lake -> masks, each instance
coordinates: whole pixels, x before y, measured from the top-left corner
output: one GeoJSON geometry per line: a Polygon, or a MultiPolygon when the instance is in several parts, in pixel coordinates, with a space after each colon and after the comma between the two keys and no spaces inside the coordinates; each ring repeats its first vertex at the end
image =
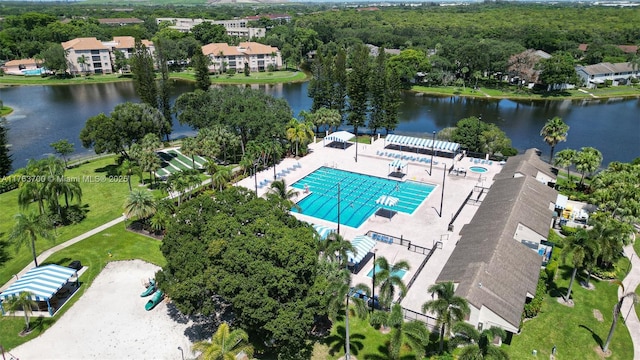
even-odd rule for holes
{"type": "MultiPolygon", "coordinates": [[[[395,133],[399,134],[430,137],[432,132],[454,125],[459,119],[471,116],[481,116],[482,120],[496,124],[512,139],[513,146],[520,150],[537,146],[548,157],[549,147],[538,134],[546,121],[555,116],[560,116],[570,127],[567,140],[556,147],[556,152],[565,148],[579,149],[586,146],[595,147],[603,153],[605,165],[612,161],[628,162],[640,155],[640,99],[621,99],[578,101],[520,101],[464,98],[458,97],[432,97],[408,92],[403,94],[403,102],[400,109],[400,123],[395,133]]],[[[100,113],[109,114],[117,104],[127,101],[138,101],[131,82],[119,83],[75,85],[67,86],[30,86],[0,87],[0,100],[15,110],[7,119],[9,123],[9,140],[14,161],[14,169],[24,166],[29,158],[42,158],[53,152],[48,144],[65,138],[75,144],[76,152],[74,156],[92,155],[92,150],[82,148],[78,135],[87,119],[100,113]]],[[[257,85],[251,86],[287,100],[295,115],[311,107],[311,100],[307,95],[308,82],[295,84],[257,85]]],[[[174,81],[172,100],[183,93],[193,90],[193,84],[182,81],[174,81]]],[[[193,130],[174,121],[173,139],[194,134],[193,130]]]]}

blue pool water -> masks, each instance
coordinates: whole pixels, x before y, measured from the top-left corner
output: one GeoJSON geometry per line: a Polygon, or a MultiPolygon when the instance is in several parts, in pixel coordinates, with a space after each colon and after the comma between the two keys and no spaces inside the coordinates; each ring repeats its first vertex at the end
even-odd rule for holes
{"type": "Polygon", "coordinates": [[[472,166],[468,169],[472,172],[477,173],[484,173],[488,171],[488,169],[484,167],[478,166],[472,166]]]}
{"type": "MultiPolygon", "coordinates": [[[[406,272],[406,270],[400,269],[399,270],[393,271],[391,273],[392,276],[396,276],[396,275],[401,279],[402,279],[406,272]]],[[[367,275],[368,277],[372,278],[373,276],[373,268],[372,268],[367,275]]],[[[377,265],[375,265],[375,270],[377,275],[380,271],[380,267],[377,265]]]]}
{"type": "Polygon", "coordinates": [[[303,214],[337,223],[338,214],[337,209],[337,184],[340,183],[341,192],[340,197],[341,208],[340,223],[349,226],[357,228],[382,207],[375,202],[381,195],[388,195],[400,199],[395,206],[386,208],[395,211],[412,214],[434,189],[436,185],[407,181],[403,182],[349,172],[327,167],[322,167],[291,185],[302,193],[307,186],[310,194],[298,203],[303,214]]]}
{"type": "Polygon", "coordinates": [[[39,69],[23,70],[22,69],[22,73],[25,75],[41,75],[42,73],[42,68],[37,68],[39,69]]]}

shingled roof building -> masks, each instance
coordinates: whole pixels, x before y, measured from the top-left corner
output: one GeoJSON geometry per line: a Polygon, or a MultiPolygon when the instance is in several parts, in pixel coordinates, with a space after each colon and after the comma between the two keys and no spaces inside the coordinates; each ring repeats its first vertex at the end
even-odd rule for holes
{"type": "Polygon", "coordinates": [[[468,300],[471,310],[468,322],[476,326],[480,329],[497,326],[515,334],[519,328],[522,314],[526,301],[534,296],[543,258],[550,256],[550,249],[546,244],[547,236],[552,222],[557,192],[535,177],[540,174],[529,175],[530,170],[535,169],[536,159],[527,154],[509,159],[499,179],[496,175],[495,181],[471,222],[461,229],[460,240],[436,281],[438,283],[451,281],[456,284],[456,294],[468,300]]]}
{"type": "Polygon", "coordinates": [[[280,69],[282,65],[281,55],[279,49],[274,47],[254,42],[242,42],[237,46],[231,46],[225,43],[214,43],[206,45],[202,47],[203,54],[211,59],[210,71],[215,72],[224,72],[229,69],[234,69],[239,72],[244,71],[244,63],[249,64],[250,71],[263,71],[272,66],[274,70],[280,69]]]}
{"type": "Polygon", "coordinates": [[[494,179],[500,179],[527,176],[532,177],[544,184],[555,183],[556,175],[556,171],[552,166],[540,159],[540,150],[533,148],[525,151],[525,153],[510,157],[504,166],[501,172],[495,175],[494,179]]]}

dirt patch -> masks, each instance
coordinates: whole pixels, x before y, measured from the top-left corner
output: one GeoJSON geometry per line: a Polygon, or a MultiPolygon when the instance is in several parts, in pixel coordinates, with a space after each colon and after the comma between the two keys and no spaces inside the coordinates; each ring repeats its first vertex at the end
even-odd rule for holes
{"type": "Polygon", "coordinates": [[[564,296],[563,298],[562,296],[557,298],[558,303],[559,303],[572,308],[574,307],[574,303],[573,300],[569,299],[568,301],[565,301],[564,296]]]}
{"type": "Polygon", "coordinates": [[[603,359],[607,358],[611,356],[611,352],[609,349],[606,353],[601,350],[603,349],[599,346],[597,346],[593,349],[600,358],[603,359]]]}
{"type": "Polygon", "coordinates": [[[601,312],[597,309],[593,309],[593,315],[599,322],[603,322],[603,316],[601,312]]]}

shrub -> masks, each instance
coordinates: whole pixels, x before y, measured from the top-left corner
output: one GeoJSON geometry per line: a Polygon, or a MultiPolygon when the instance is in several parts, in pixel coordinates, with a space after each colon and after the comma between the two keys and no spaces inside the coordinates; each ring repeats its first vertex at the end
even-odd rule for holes
{"type": "Polygon", "coordinates": [[[547,290],[547,274],[544,270],[540,272],[540,276],[537,284],[536,293],[533,299],[529,303],[525,304],[523,316],[526,318],[532,318],[536,316],[540,312],[547,290]]]}
{"type": "Polygon", "coordinates": [[[14,176],[8,176],[0,179],[0,194],[3,193],[16,189],[19,185],[19,181],[18,177],[14,176]]]}
{"type": "Polygon", "coordinates": [[[576,233],[579,229],[577,228],[571,227],[564,225],[562,226],[561,227],[561,233],[566,236],[571,236],[576,233]]]}
{"type": "Polygon", "coordinates": [[[616,279],[617,275],[615,267],[607,269],[603,269],[599,267],[594,267],[596,268],[593,268],[591,274],[601,279],[607,279],[605,280],[616,279]]]}
{"type": "Polygon", "coordinates": [[[557,272],[558,267],[558,263],[557,260],[551,260],[547,265],[545,269],[545,273],[548,281],[551,282],[554,280],[557,272]]]}

